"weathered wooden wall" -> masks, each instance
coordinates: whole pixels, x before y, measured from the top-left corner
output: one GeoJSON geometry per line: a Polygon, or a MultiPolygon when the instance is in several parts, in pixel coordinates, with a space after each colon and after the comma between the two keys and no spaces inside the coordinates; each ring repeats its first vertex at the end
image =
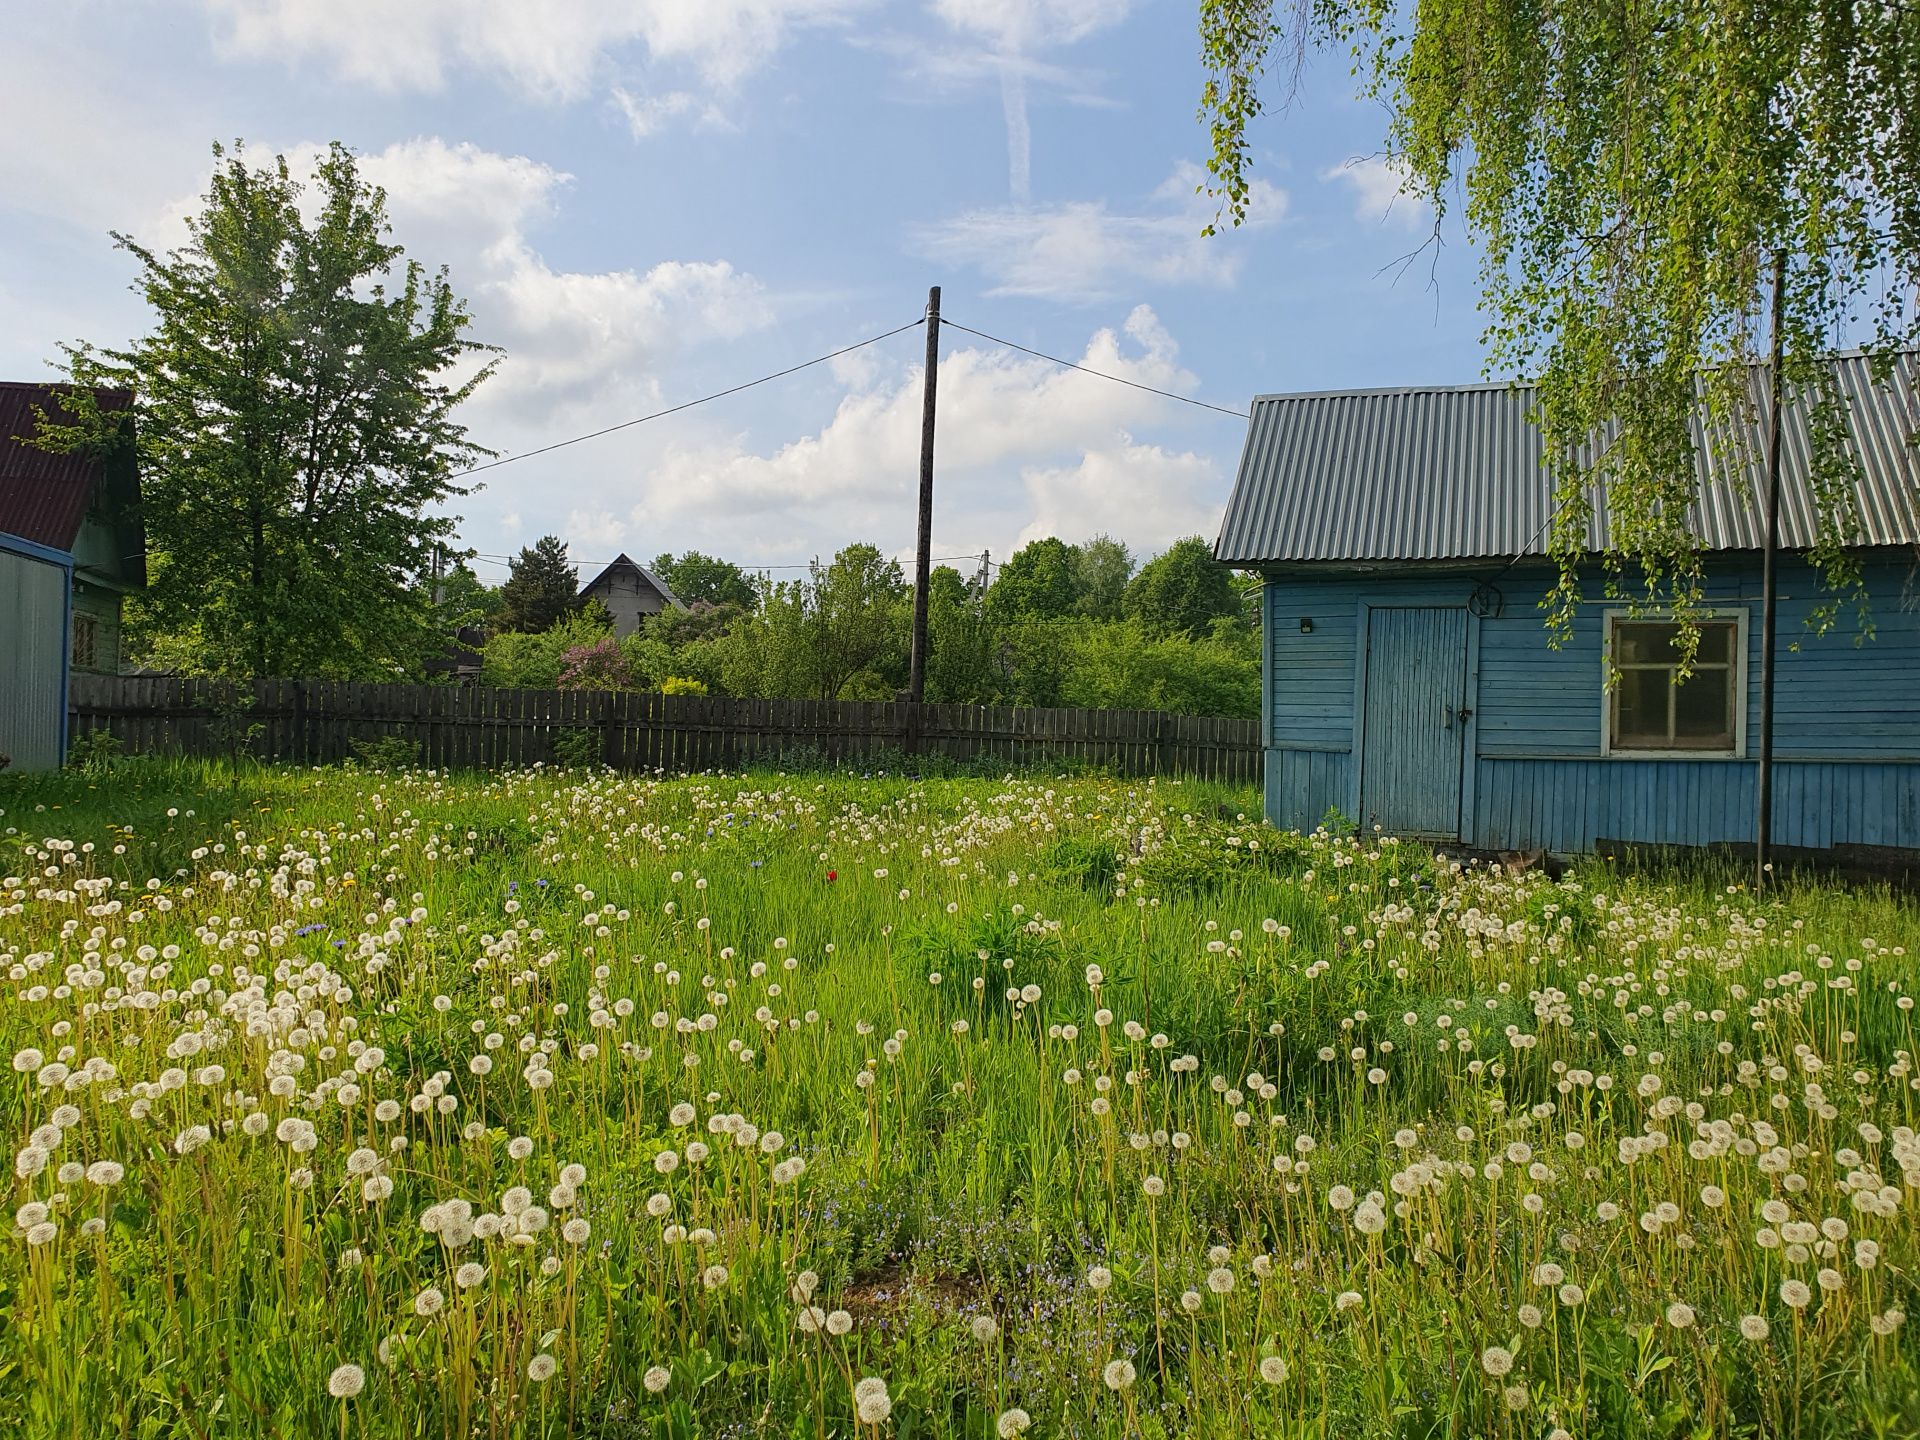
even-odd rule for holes
{"type": "Polygon", "coordinates": [[[600,759],[617,769],[689,772],[822,757],[836,762],[900,751],[953,758],[1096,764],[1132,774],[1176,774],[1250,784],[1260,777],[1261,743],[1255,720],[1131,711],[733,698],[311,681],[265,681],[228,688],[206,680],[75,675],[70,698],[72,735],[107,728],[133,753],[220,754],[233,727],[260,727],[249,747],[257,756],[318,765],[354,758],[353,742],[400,736],[418,743],[420,763],[437,768],[490,768],[557,762],[556,740],[583,729],[598,737],[600,759]]]}
{"type": "MultiPolygon", "coordinates": [[[[1748,711],[1743,754],[1691,757],[1604,754],[1601,741],[1606,692],[1602,642],[1606,603],[1584,605],[1564,646],[1550,646],[1539,606],[1553,577],[1539,565],[1445,574],[1410,566],[1376,576],[1275,574],[1265,587],[1267,814],[1278,825],[1312,827],[1333,807],[1367,826],[1374,822],[1366,772],[1380,762],[1364,736],[1364,698],[1381,692],[1367,685],[1368,606],[1466,607],[1479,579],[1494,579],[1505,601],[1494,613],[1469,613],[1459,838],[1481,847],[1591,852],[1604,841],[1696,845],[1751,842],[1755,828],[1755,758],[1759,728],[1759,566],[1753,556],[1715,556],[1708,562],[1706,600],[1721,613],[1750,612],[1742,679],[1748,711]]],[[[1829,597],[1805,562],[1791,557],[1780,566],[1777,656],[1774,837],[1776,844],[1821,849],[1845,845],[1920,848],[1920,610],[1911,603],[1910,564],[1904,559],[1865,566],[1875,632],[1863,639],[1845,610],[1834,630],[1817,634],[1808,621],[1829,597]]],[[[1394,699],[1410,712],[1433,703],[1432,687],[1407,668],[1394,699]]]]}

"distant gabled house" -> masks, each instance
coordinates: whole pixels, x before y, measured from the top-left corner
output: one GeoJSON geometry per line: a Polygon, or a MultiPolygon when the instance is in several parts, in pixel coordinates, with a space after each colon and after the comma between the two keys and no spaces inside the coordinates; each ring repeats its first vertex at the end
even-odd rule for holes
{"type": "MultiPolygon", "coordinates": [[[[1488,848],[1589,852],[1613,842],[1696,845],[1751,842],[1755,833],[1764,520],[1738,480],[1744,458],[1764,453],[1765,374],[1755,369],[1752,433],[1734,445],[1702,415],[1696,426],[1699,496],[1689,520],[1704,549],[1705,606],[1691,679],[1684,674],[1674,618],[1604,599],[1605,514],[1594,517],[1580,574],[1588,593],[1562,646],[1551,646],[1540,609],[1558,574],[1547,548],[1552,493],[1530,391],[1522,385],[1441,386],[1258,396],[1215,558],[1262,575],[1266,814],[1276,826],[1311,828],[1335,811],[1367,828],[1488,848]]],[[[1854,551],[1876,623],[1870,639],[1843,625],[1823,635],[1807,623],[1828,596],[1806,554],[1816,539],[1807,407],[1791,402],[1783,412],[1772,842],[1783,846],[1920,848],[1920,611],[1911,604],[1920,496],[1920,356],[1902,355],[1884,384],[1859,354],[1834,358],[1833,378],[1848,407],[1855,464],[1854,551]]]]}
{"type": "Polygon", "coordinates": [[[623,553],[582,589],[580,599],[598,599],[612,616],[616,636],[623,638],[637,631],[646,618],[669,608],[685,608],[662,578],[623,553]]]}
{"type": "MultiPolygon", "coordinates": [[[[122,601],[146,582],[145,541],[138,514],[138,471],[132,443],[121,444],[108,456],[87,452],[52,454],[22,442],[37,430],[36,407],[56,421],[65,420],[55,385],[0,382],[0,618],[0,750],[15,768],[54,768],[63,759],[68,678],[73,671],[115,674],[123,668],[122,601]]],[[[101,391],[98,398],[105,412],[130,411],[132,396],[125,391],[101,391]]]]}

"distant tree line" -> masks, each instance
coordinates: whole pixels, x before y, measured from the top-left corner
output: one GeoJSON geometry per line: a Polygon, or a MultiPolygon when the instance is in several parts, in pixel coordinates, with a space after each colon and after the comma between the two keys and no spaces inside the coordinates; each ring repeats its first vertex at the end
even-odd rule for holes
{"type": "MultiPolygon", "coordinates": [[[[519,552],[503,585],[491,590],[462,568],[445,585],[490,633],[483,650],[484,683],[538,688],[645,689],[752,697],[893,700],[907,684],[913,590],[901,566],[871,544],[851,544],[794,580],[773,580],[700,552],[659,555],[651,566],[685,604],[650,618],[633,634],[617,639],[603,606],[582,598],[563,542],[550,535],[519,552]]],[[[984,584],[948,566],[935,567],[930,577],[927,694],[929,701],[1145,709],[1246,716],[1259,712],[1257,606],[1249,586],[1213,560],[1205,540],[1186,537],[1138,567],[1125,544],[1103,534],[1076,546],[1050,536],[1024,546],[984,584]]]]}

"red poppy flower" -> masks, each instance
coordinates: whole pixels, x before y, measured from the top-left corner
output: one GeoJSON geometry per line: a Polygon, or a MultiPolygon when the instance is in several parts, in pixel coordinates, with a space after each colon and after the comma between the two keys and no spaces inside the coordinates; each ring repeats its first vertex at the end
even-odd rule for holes
{"type": "Polygon", "coordinates": [[[829,870],[826,874],[826,880],[830,882],[837,880],[837,871],[829,870]]]}

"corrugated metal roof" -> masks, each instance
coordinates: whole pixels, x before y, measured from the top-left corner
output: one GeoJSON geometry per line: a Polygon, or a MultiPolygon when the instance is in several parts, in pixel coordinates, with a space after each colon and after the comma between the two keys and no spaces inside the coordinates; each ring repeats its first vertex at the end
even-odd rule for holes
{"type": "MultiPolygon", "coordinates": [[[[1530,420],[1532,387],[1498,384],[1261,396],[1254,401],[1239,472],[1214,552],[1226,564],[1464,560],[1546,554],[1551,495],[1540,432],[1530,420]]],[[[1851,437],[1859,464],[1857,544],[1920,544],[1920,458],[1911,442],[1920,425],[1920,356],[1900,355],[1888,385],[1874,384],[1866,357],[1854,353],[1831,361],[1851,414],[1851,437]]],[[[1702,416],[1694,438],[1703,486],[1694,524],[1709,550],[1758,549],[1764,540],[1764,514],[1753,501],[1764,481],[1767,394],[1763,367],[1751,371],[1756,405],[1746,436],[1708,432],[1702,416]]],[[[1810,448],[1806,410],[1790,401],[1783,418],[1781,536],[1786,548],[1810,547],[1817,531],[1807,478],[1810,448]]],[[[1596,516],[1588,537],[1594,550],[1606,547],[1605,516],[1596,516]]]]}
{"type": "MultiPolygon", "coordinates": [[[[36,432],[35,406],[41,408],[58,424],[68,418],[57,397],[67,387],[44,384],[0,382],[0,531],[65,552],[71,552],[106,467],[96,455],[81,453],[55,454],[28,445],[20,438],[36,432]]],[[[99,401],[105,410],[123,410],[131,404],[131,396],[125,391],[101,391],[99,401]]]]}

